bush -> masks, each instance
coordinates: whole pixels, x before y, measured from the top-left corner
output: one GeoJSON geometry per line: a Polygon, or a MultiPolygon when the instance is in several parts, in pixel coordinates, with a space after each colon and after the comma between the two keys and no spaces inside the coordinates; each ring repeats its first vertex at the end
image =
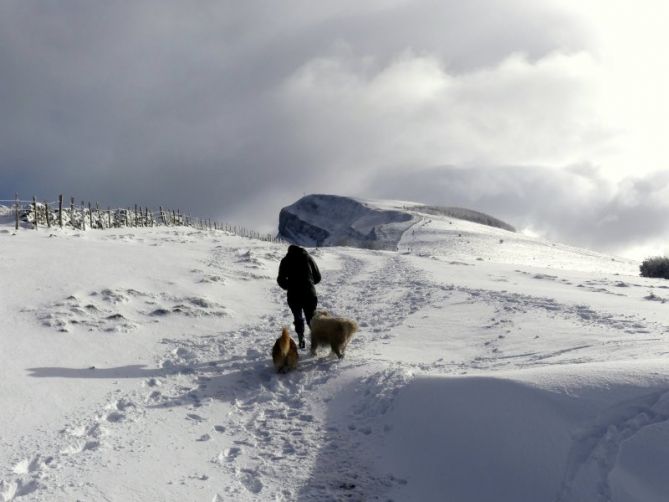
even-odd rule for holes
{"type": "Polygon", "coordinates": [[[640,273],[642,277],[648,277],[669,279],[669,257],[652,257],[643,261],[640,267],[640,273]]]}

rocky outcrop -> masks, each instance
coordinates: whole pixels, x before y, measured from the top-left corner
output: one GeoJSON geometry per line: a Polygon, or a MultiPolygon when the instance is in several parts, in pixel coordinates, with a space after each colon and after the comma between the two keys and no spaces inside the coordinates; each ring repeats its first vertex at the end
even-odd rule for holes
{"type": "Polygon", "coordinates": [[[282,209],[279,216],[279,236],[295,244],[306,246],[333,246],[342,245],[375,249],[396,249],[403,232],[415,222],[415,217],[405,211],[381,209],[354,198],[331,195],[306,195],[293,204],[282,209]]]}
{"type": "Polygon", "coordinates": [[[293,204],[282,209],[279,216],[279,236],[292,243],[304,246],[348,246],[372,249],[396,250],[403,235],[417,221],[432,221],[431,215],[446,221],[450,219],[466,220],[478,224],[515,232],[513,226],[486,214],[464,208],[432,206],[407,202],[365,200],[341,196],[316,194],[305,196],[293,204]]]}

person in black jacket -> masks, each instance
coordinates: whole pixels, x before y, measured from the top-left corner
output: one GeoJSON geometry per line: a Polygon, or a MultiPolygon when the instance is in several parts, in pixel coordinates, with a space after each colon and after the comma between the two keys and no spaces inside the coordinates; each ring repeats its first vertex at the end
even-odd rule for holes
{"type": "Polygon", "coordinates": [[[318,302],[315,287],[321,280],[321,275],[315,262],[306,250],[296,245],[290,245],[286,255],[280,263],[277,281],[280,287],[287,291],[287,301],[293,315],[295,330],[298,336],[300,348],[305,348],[304,334],[305,328],[305,318],[308,325],[314,313],[318,302]]]}

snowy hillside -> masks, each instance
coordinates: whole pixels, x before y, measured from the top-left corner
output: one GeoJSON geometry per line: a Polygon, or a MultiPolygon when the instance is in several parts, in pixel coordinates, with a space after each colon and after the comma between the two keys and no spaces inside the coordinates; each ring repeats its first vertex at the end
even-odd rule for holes
{"type": "Polygon", "coordinates": [[[533,262],[537,265],[552,268],[615,273],[623,270],[636,275],[639,265],[632,261],[547,241],[516,232],[510,225],[485,214],[458,208],[437,208],[413,202],[385,200],[367,200],[329,195],[309,195],[281,210],[279,234],[290,242],[305,246],[329,246],[342,245],[372,249],[392,250],[449,261],[465,260],[491,261],[508,264],[533,262]],[[484,225],[471,220],[486,221],[484,225]]]}
{"type": "Polygon", "coordinates": [[[286,240],[302,246],[333,246],[342,245],[372,249],[398,250],[399,242],[407,229],[419,222],[424,222],[426,215],[434,215],[438,221],[445,221],[452,224],[452,220],[468,221],[515,232],[512,226],[486,214],[462,208],[429,206],[413,202],[363,199],[335,195],[314,194],[303,197],[293,204],[282,209],[279,218],[279,235],[286,240]]]}
{"type": "Polygon", "coordinates": [[[303,351],[297,371],[284,375],[274,374],[269,351],[291,316],[274,278],[286,246],[186,228],[153,228],[98,231],[20,230],[0,226],[0,362],[3,378],[0,388],[0,501],[145,500],[194,501],[252,500],[539,501],[665,501],[669,484],[669,282],[638,277],[637,264],[464,221],[418,213],[398,240],[399,252],[334,246],[311,250],[324,278],[318,290],[322,307],[357,319],[361,327],[341,362],[323,351],[313,358],[303,351]]]}

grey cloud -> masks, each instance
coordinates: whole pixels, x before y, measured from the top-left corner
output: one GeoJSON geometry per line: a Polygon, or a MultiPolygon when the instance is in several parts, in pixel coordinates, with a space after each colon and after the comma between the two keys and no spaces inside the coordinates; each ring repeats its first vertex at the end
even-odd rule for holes
{"type": "Polygon", "coordinates": [[[574,50],[589,43],[579,22],[553,9],[527,1],[347,1],[317,2],[294,0],[279,4],[267,0],[182,2],[170,1],[107,2],[99,1],[44,2],[28,0],[11,0],[0,3],[0,183],[3,193],[51,198],[60,192],[115,205],[139,204],[171,204],[205,216],[238,218],[242,224],[274,226],[279,207],[308,192],[350,191],[360,186],[356,178],[348,181],[338,171],[346,164],[348,173],[369,173],[384,167],[385,159],[374,159],[376,145],[364,156],[349,153],[367,150],[367,137],[343,146],[333,138],[328,122],[313,116],[296,100],[288,109],[283,94],[286,82],[309,62],[324,57],[344,57],[351,61],[371,59],[377,72],[407,49],[436,56],[454,74],[497,63],[511,53],[522,52],[535,59],[554,50],[574,50]],[[323,132],[321,145],[298,130],[305,123],[323,132]]]}
{"type": "Polygon", "coordinates": [[[369,182],[369,191],[377,197],[414,199],[430,204],[467,207],[487,212],[508,222],[520,229],[529,228],[557,241],[612,252],[622,252],[631,247],[669,238],[669,197],[669,173],[658,173],[644,178],[623,180],[615,183],[607,179],[600,170],[584,165],[560,170],[540,167],[512,166],[491,168],[477,167],[460,168],[452,167],[438,167],[400,172],[376,177],[369,182]]]}

